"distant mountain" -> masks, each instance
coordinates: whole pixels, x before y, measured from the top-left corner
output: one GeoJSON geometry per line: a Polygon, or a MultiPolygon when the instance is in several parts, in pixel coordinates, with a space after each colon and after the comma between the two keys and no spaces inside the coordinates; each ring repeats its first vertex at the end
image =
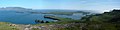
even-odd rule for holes
{"type": "Polygon", "coordinates": [[[33,9],[28,9],[20,7],[6,7],[4,8],[0,8],[0,10],[31,10],[33,9]]]}

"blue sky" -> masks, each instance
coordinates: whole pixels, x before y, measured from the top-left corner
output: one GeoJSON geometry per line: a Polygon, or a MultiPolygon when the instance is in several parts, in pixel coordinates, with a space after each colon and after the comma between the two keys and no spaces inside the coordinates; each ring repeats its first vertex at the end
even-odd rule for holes
{"type": "Polygon", "coordinates": [[[0,7],[22,7],[27,8],[40,9],[70,9],[83,10],[107,10],[115,8],[120,8],[120,0],[0,0],[0,7]]]}

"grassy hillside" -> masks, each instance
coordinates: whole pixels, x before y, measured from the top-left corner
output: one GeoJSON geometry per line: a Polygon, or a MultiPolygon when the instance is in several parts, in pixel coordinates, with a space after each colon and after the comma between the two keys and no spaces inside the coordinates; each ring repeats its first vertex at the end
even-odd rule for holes
{"type": "Polygon", "coordinates": [[[20,30],[15,26],[10,26],[10,23],[4,22],[0,22],[0,30],[20,30]]]}
{"type": "Polygon", "coordinates": [[[106,12],[102,14],[91,15],[87,16],[82,19],[87,25],[86,24],[86,29],[91,30],[120,30],[120,10],[114,10],[110,12],[106,12]]]}

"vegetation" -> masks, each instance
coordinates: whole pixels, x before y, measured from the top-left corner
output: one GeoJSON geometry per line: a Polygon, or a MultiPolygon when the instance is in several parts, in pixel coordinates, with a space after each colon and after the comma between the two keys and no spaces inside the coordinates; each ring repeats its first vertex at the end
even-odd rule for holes
{"type": "Polygon", "coordinates": [[[37,28],[36,28],[32,28],[32,30],[41,30],[37,28]]]}
{"type": "MultiPolygon", "coordinates": [[[[60,19],[62,21],[54,22],[54,23],[47,23],[47,24],[45,23],[45,24],[37,24],[37,26],[44,26],[45,25],[45,26],[53,25],[53,24],[61,24],[61,26],[58,27],[61,27],[61,26],[64,27],[64,26],[62,26],[63,25],[67,24],[68,25],[68,27],[65,27],[65,28],[55,28],[55,27],[52,27],[52,30],[120,30],[120,10],[113,10],[113,11],[105,13],[107,12],[103,13],[104,14],[88,15],[88,16],[83,17],[81,20],[71,20],[66,18],[57,18],[60,19]],[[73,23],[74,25],[72,25],[73,23]],[[69,26],[70,25],[70,26],[69,26]]],[[[58,25],[56,25],[57,27],[58,25]]],[[[55,26],[55,25],[54,25],[55,26]]]]}
{"type": "Polygon", "coordinates": [[[102,14],[91,15],[87,16],[82,19],[84,22],[85,23],[87,24],[86,28],[89,30],[120,30],[120,18],[119,20],[120,16],[120,10],[114,10],[110,12],[107,12],[106,14],[106,12],[102,14]]]}
{"type": "Polygon", "coordinates": [[[20,30],[15,26],[9,26],[10,23],[4,22],[0,22],[0,30],[20,30]]]}
{"type": "MultiPolygon", "coordinates": [[[[44,30],[42,29],[47,30],[47,29],[56,30],[120,30],[120,10],[113,10],[113,11],[102,13],[104,14],[102,14],[88,15],[84,17],[80,20],[76,20],[68,18],[64,18],[53,16],[46,17],[49,18],[56,19],[60,21],[52,22],[40,20],[35,20],[35,22],[38,22],[42,24],[36,24],[31,26],[35,26],[36,28],[32,28],[32,30],[44,30]],[[41,27],[41,29],[37,28],[37,27],[41,27]]],[[[15,26],[10,26],[8,25],[9,23],[0,22],[0,30],[20,30],[15,26]]]]}
{"type": "Polygon", "coordinates": [[[49,21],[37,20],[34,21],[37,23],[51,23],[49,21]]]}
{"type": "Polygon", "coordinates": [[[75,12],[55,12],[43,13],[44,14],[50,14],[61,15],[73,15],[74,13],[78,13],[89,14],[89,12],[77,11],[75,12]]]}

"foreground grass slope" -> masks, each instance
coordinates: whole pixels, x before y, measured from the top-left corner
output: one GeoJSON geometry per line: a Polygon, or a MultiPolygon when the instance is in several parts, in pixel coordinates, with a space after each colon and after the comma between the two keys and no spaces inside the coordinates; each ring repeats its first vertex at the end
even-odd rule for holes
{"type": "Polygon", "coordinates": [[[15,26],[10,26],[10,23],[4,22],[0,22],[0,30],[20,30],[15,26]]]}

